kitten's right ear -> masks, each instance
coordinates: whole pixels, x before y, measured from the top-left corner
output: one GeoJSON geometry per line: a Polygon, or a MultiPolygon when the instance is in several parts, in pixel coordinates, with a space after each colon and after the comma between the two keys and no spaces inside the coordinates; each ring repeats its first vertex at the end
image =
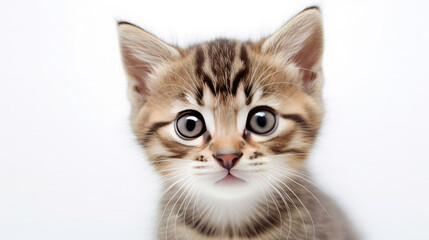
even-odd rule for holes
{"type": "Polygon", "coordinates": [[[180,52],[174,47],[164,42],[142,29],[134,25],[127,22],[118,22],[118,28],[119,40],[123,63],[125,69],[128,76],[128,82],[129,90],[128,94],[132,105],[133,111],[139,109],[145,102],[153,87],[155,80],[153,76],[155,69],[163,64],[178,58],[181,56],[180,52]]]}

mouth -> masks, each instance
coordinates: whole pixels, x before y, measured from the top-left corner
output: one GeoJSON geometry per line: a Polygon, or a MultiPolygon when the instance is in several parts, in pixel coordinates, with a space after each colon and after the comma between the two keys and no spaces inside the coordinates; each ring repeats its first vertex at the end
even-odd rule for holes
{"type": "Polygon", "coordinates": [[[224,178],[216,182],[215,184],[229,185],[242,184],[246,182],[240,178],[237,177],[233,175],[229,172],[224,178]]]}

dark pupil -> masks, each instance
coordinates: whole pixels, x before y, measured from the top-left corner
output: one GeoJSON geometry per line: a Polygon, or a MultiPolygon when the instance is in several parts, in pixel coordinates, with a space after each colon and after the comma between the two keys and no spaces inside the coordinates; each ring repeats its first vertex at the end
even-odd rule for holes
{"type": "Polygon", "coordinates": [[[258,126],[262,128],[266,126],[267,120],[265,116],[265,113],[261,112],[260,112],[256,114],[256,122],[258,125],[258,126]]]}
{"type": "Polygon", "coordinates": [[[195,128],[197,119],[196,121],[196,119],[188,118],[186,122],[186,129],[190,132],[192,132],[195,128]]]}

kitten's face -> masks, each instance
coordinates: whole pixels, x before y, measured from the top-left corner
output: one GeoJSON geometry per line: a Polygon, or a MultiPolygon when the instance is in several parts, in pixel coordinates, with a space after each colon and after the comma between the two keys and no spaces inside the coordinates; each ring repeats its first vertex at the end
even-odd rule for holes
{"type": "Polygon", "coordinates": [[[319,14],[311,13],[296,20],[306,26],[298,31],[293,28],[297,23],[288,23],[274,35],[257,43],[245,43],[229,40],[218,40],[183,49],[166,44],[131,24],[120,24],[121,44],[126,69],[129,77],[129,94],[132,105],[132,126],[140,142],[144,147],[151,162],[163,177],[165,186],[178,189],[176,193],[213,199],[260,199],[256,196],[266,197],[281,183],[298,174],[313,143],[321,122],[323,108],[320,93],[322,78],[320,64],[322,39],[319,14]]]}
{"type": "Polygon", "coordinates": [[[200,185],[203,192],[222,198],[238,197],[244,194],[251,194],[259,188],[264,188],[267,180],[282,179],[291,171],[299,169],[313,141],[319,125],[321,112],[319,102],[304,92],[299,80],[300,72],[293,62],[284,67],[275,65],[264,57],[253,51],[251,47],[234,42],[222,41],[203,45],[192,49],[181,61],[171,64],[158,73],[155,91],[147,98],[147,102],[133,121],[137,135],[145,147],[150,159],[163,176],[171,177],[171,183],[178,181],[188,181],[200,185]],[[206,84],[198,76],[198,71],[203,71],[210,84],[206,84]],[[210,50],[220,54],[214,63],[208,54],[210,50]],[[222,47],[230,56],[222,55],[222,47]]]}

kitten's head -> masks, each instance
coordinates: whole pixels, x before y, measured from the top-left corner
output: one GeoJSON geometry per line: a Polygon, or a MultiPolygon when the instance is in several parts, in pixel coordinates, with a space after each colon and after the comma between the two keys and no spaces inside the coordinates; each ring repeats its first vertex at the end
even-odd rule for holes
{"type": "Polygon", "coordinates": [[[300,171],[313,144],[321,122],[323,111],[321,96],[322,76],[321,62],[323,46],[321,16],[317,7],[305,10],[293,18],[274,34],[257,42],[243,42],[221,39],[196,45],[185,49],[170,45],[134,25],[123,22],[119,23],[120,44],[125,68],[129,82],[129,97],[132,108],[131,119],[132,127],[139,141],[144,148],[151,162],[163,177],[165,186],[181,188],[179,192],[194,193],[198,189],[199,194],[210,199],[241,199],[248,196],[266,195],[279,181],[283,182],[300,171]]]}

